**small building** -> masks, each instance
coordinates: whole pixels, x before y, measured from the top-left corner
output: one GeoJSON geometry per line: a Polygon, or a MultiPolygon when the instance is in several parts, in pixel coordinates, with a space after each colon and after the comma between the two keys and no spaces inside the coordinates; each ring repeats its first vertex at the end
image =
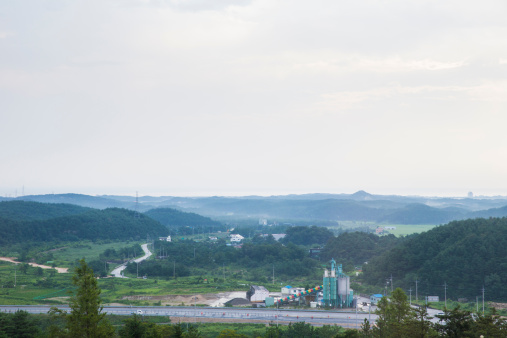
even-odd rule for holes
{"type": "Polygon", "coordinates": [[[426,296],[426,302],[439,302],[439,296],[426,296]]]}
{"type": "Polygon", "coordinates": [[[273,238],[278,241],[281,239],[282,239],[287,235],[285,234],[272,234],[273,238]]]}
{"type": "Polygon", "coordinates": [[[278,241],[286,236],[286,234],[261,234],[260,236],[264,238],[268,238],[269,236],[273,236],[274,240],[278,241]]]}
{"type": "Polygon", "coordinates": [[[396,226],[387,226],[383,228],[385,229],[383,230],[396,230],[396,226]]]}
{"type": "Polygon", "coordinates": [[[246,295],[248,300],[253,303],[254,302],[264,302],[267,297],[269,297],[269,291],[263,286],[251,285],[250,290],[246,292],[248,293],[246,295]]]}
{"type": "Polygon", "coordinates": [[[166,236],[168,237],[159,237],[159,241],[164,241],[171,242],[172,240],[171,241],[171,236],[166,236]]]}
{"type": "Polygon", "coordinates": [[[323,248],[311,248],[310,250],[309,248],[309,253],[310,257],[315,258],[315,257],[319,257],[320,253],[322,252],[323,248]]]}
{"type": "Polygon", "coordinates": [[[370,296],[370,301],[371,305],[376,305],[378,301],[380,301],[381,298],[382,300],[383,295],[381,294],[374,294],[370,296]]]}
{"type": "Polygon", "coordinates": [[[241,242],[244,238],[244,237],[238,234],[231,234],[230,237],[230,241],[233,242],[241,242]]]}
{"type": "Polygon", "coordinates": [[[376,231],[376,234],[380,234],[385,230],[381,227],[377,227],[375,231],[376,231]]]}
{"type": "Polygon", "coordinates": [[[209,239],[211,241],[217,241],[218,239],[218,238],[214,236],[210,236],[209,239]]]}
{"type": "Polygon", "coordinates": [[[285,294],[285,296],[290,295],[297,295],[297,294],[302,292],[306,290],[303,288],[295,288],[289,285],[285,286],[286,287],[281,288],[282,298],[285,294]]]}

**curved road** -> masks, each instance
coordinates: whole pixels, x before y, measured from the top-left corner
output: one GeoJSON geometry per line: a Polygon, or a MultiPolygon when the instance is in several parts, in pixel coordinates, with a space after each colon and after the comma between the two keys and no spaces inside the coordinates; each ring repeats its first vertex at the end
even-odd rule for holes
{"type": "MultiPolygon", "coordinates": [[[[144,244],[141,245],[141,246],[145,254],[145,255],[139,258],[129,261],[132,262],[139,263],[149,258],[152,254],[150,250],[148,248],[148,243],[144,244]]],[[[122,278],[126,278],[128,277],[124,277],[122,271],[126,268],[127,264],[128,263],[125,263],[115,268],[111,273],[114,277],[122,278]]]]}

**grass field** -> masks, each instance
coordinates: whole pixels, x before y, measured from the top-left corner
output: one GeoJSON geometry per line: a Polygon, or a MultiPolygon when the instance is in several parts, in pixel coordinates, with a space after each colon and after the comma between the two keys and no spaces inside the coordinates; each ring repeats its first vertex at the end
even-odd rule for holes
{"type": "MultiPolygon", "coordinates": [[[[119,249],[125,247],[129,247],[137,243],[135,242],[124,242],[96,243],[89,241],[82,241],[78,242],[72,243],[64,245],[60,248],[52,251],[54,258],[55,264],[60,267],[70,267],[74,261],[84,258],[88,261],[98,259],[99,255],[107,249],[119,249]]],[[[132,252],[132,256],[140,256],[144,253],[143,252],[132,252]]]]}
{"type": "Polygon", "coordinates": [[[394,224],[392,225],[382,225],[381,227],[385,228],[386,227],[396,227],[396,229],[392,230],[387,230],[388,233],[393,234],[398,237],[400,236],[404,236],[416,233],[421,233],[432,229],[438,225],[406,225],[394,224]]]}
{"type": "Polygon", "coordinates": [[[416,233],[421,233],[432,229],[438,225],[424,225],[402,224],[382,224],[373,222],[345,221],[340,221],[338,226],[331,227],[327,227],[331,230],[346,229],[365,227],[373,230],[379,227],[385,228],[386,227],[396,227],[396,230],[388,230],[387,232],[396,236],[404,236],[416,233]]]}

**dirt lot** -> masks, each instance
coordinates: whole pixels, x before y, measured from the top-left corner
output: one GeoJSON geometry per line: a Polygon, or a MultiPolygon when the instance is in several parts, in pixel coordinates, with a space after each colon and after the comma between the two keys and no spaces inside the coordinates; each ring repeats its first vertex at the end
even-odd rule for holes
{"type": "Polygon", "coordinates": [[[507,310],[507,303],[502,303],[488,302],[488,306],[491,307],[493,307],[498,310],[507,310]]]}
{"type": "Polygon", "coordinates": [[[157,302],[160,301],[162,306],[168,305],[173,306],[181,305],[188,306],[186,305],[202,304],[213,307],[220,306],[224,306],[223,304],[229,300],[236,298],[246,298],[246,292],[223,292],[225,293],[211,294],[183,295],[174,295],[152,296],[144,296],[140,295],[132,296],[126,296],[121,299],[128,300],[133,300],[157,302]]]}
{"type": "MultiPolygon", "coordinates": [[[[66,273],[68,272],[68,268],[62,268],[56,267],[54,268],[50,266],[42,265],[34,263],[27,263],[31,266],[36,267],[40,267],[44,269],[56,269],[58,273],[66,273]]],[[[23,262],[21,262],[15,261],[13,257],[0,257],[0,260],[7,261],[9,262],[18,264],[23,262]]]]}

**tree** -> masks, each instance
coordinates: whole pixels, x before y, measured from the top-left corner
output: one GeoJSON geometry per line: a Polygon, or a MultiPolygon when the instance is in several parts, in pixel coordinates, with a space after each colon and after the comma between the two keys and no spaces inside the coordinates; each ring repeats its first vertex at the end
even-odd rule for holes
{"type": "Polygon", "coordinates": [[[378,314],[377,325],[370,330],[373,337],[389,338],[396,337],[431,337],[437,335],[429,323],[426,308],[415,310],[411,308],[406,295],[401,288],[397,288],[392,294],[389,300],[384,296],[378,303],[378,308],[376,312],[378,314]]]}
{"type": "Polygon", "coordinates": [[[444,315],[436,315],[441,321],[435,325],[437,330],[441,336],[450,337],[464,337],[466,332],[470,331],[472,329],[473,321],[472,314],[470,311],[466,311],[460,310],[460,306],[458,306],[452,310],[444,309],[444,315]]]}
{"type": "Polygon", "coordinates": [[[102,313],[103,308],[101,305],[100,290],[92,269],[88,267],[84,259],[80,260],[80,266],[76,268],[72,281],[77,288],[76,294],[71,299],[70,305],[71,311],[67,321],[67,327],[70,334],[74,337],[109,337],[114,333],[114,329],[105,318],[106,313],[102,313]]]}
{"type": "Polygon", "coordinates": [[[235,330],[231,329],[225,329],[221,331],[218,337],[219,338],[246,338],[249,336],[245,336],[247,335],[237,333],[235,330]]]}
{"type": "Polygon", "coordinates": [[[65,331],[53,326],[50,329],[50,335],[60,337],[71,337],[76,338],[80,337],[87,338],[93,338],[110,337],[114,335],[114,329],[105,317],[107,315],[102,310],[100,295],[101,291],[94,276],[93,270],[89,268],[84,259],[79,260],[80,266],[75,269],[75,273],[72,278],[72,282],[77,288],[70,301],[71,312],[68,314],[55,308],[50,311],[50,315],[62,317],[65,321],[65,331]]]}
{"type": "Polygon", "coordinates": [[[25,311],[18,310],[13,314],[0,313],[0,337],[24,338],[37,336],[39,330],[37,326],[37,322],[25,311]]]}
{"type": "Polygon", "coordinates": [[[129,318],[124,321],[125,325],[119,332],[119,336],[121,337],[136,338],[140,338],[145,336],[147,329],[146,325],[142,321],[140,316],[134,314],[129,318]]]}

